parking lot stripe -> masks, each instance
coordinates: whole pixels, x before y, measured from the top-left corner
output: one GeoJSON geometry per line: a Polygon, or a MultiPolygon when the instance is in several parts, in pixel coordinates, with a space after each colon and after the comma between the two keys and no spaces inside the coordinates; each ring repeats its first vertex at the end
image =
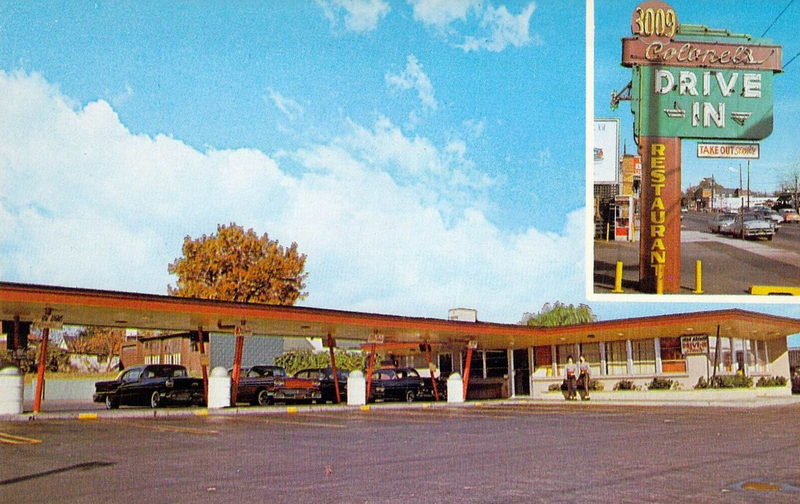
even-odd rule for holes
{"type": "Polygon", "coordinates": [[[331,423],[315,422],[310,422],[304,421],[300,419],[295,419],[291,420],[285,419],[270,418],[262,420],[266,423],[275,423],[292,425],[305,426],[319,427],[324,428],[334,428],[332,429],[341,428],[346,428],[346,425],[340,424],[331,423]]]}
{"type": "Polygon", "coordinates": [[[364,421],[375,421],[396,422],[420,424],[432,424],[441,423],[437,420],[425,420],[413,418],[407,418],[410,416],[407,411],[400,411],[396,412],[392,411],[378,411],[372,410],[369,415],[360,415],[354,418],[357,420],[364,421]],[[403,419],[399,417],[404,416],[403,419]]]}
{"type": "Polygon", "coordinates": [[[122,424],[133,427],[162,432],[177,432],[200,435],[216,435],[220,432],[210,429],[202,429],[185,427],[171,426],[156,424],[152,425],[143,423],[124,421],[122,424]]]}
{"type": "Polygon", "coordinates": [[[0,432],[0,443],[11,444],[38,444],[42,441],[38,439],[31,438],[0,432]]]}
{"type": "Polygon", "coordinates": [[[78,415],[78,419],[81,420],[98,420],[98,414],[96,413],[79,413],[78,415]]]}

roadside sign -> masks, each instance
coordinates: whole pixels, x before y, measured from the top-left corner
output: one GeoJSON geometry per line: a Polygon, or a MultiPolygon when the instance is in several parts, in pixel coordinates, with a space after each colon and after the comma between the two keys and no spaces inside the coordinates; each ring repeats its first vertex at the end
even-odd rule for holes
{"type": "Polygon", "coordinates": [[[368,336],[368,341],[366,341],[370,344],[380,344],[384,343],[384,335],[379,333],[373,333],[368,336]]]}
{"type": "Polygon", "coordinates": [[[632,110],[635,116],[635,129],[638,136],[654,136],[699,139],[760,140],[770,135],[773,128],[773,71],[692,68],[688,67],[642,66],[634,68],[632,86],[632,110]]]}
{"type": "Polygon", "coordinates": [[[251,336],[253,335],[253,331],[252,329],[242,325],[236,325],[234,331],[235,336],[251,336]]]}
{"type": "Polygon", "coordinates": [[[760,144],[756,143],[697,143],[697,158],[714,158],[737,159],[760,159],[760,144]]]}
{"type": "Polygon", "coordinates": [[[49,329],[58,330],[62,329],[63,325],[63,314],[45,314],[40,318],[33,321],[33,327],[37,329],[49,329]]]}
{"type": "Polygon", "coordinates": [[[477,349],[478,345],[478,344],[477,340],[469,340],[467,344],[467,348],[470,349],[477,349]]]}

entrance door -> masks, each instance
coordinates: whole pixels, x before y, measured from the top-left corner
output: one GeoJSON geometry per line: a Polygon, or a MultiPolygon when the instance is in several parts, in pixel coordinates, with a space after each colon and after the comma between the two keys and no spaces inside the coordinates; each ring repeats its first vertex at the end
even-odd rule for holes
{"type": "Polygon", "coordinates": [[[530,373],[528,353],[528,349],[513,349],[514,375],[514,389],[516,395],[530,395],[530,373]]]}

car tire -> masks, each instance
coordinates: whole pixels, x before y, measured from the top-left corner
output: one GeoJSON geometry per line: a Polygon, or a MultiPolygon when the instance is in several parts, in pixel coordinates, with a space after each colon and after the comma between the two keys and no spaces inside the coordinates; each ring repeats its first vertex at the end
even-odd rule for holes
{"type": "Polygon", "coordinates": [[[256,393],[255,404],[259,406],[264,406],[272,404],[273,402],[272,398],[270,398],[268,393],[266,389],[261,389],[256,393]]]}
{"type": "Polygon", "coordinates": [[[119,408],[119,400],[109,395],[107,395],[105,399],[105,402],[106,408],[110,410],[119,408]]]}
{"type": "Polygon", "coordinates": [[[405,394],[405,401],[411,403],[409,402],[413,402],[415,399],[415,395],[414,391],[410,390],[407,390],[405,394]]]}
{"type": "Polygon", "coordinates": [[[150,401],[149,403],[151,408],[154,409],[158,408],[160,405],[161,399],[160,395],[158,391],[153,391],[150,396],[150,401]]]}

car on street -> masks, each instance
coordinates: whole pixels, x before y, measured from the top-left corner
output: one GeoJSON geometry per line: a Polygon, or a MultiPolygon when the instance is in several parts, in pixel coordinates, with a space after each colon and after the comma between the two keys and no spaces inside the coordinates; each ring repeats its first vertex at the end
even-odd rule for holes
{"type": "MultiPolygon", "coordinates": [[[[316,380],[297,378],[288,375],[282,366],[256,365],[241,368],[237,392],[237,402],[247,402],[253,405],[263,406],[277,402],[311,402],[321,399],[320,382],[316,380]]],[[[233,374],[231,369],[228,374],[233,374]]]]}
{"type": "Polygon", "coordinates": [[[765,220],[755,213],[749,212],[748,213],[738,214],[735,219],[732,230],[734,236],[749,239],[765,238],[768,240],[772,240],[775,232],[774,225],[771,220],[765,220]]]}
{"type": "Polygon", "coordinates": [[[780,225],[783,221],[783,217],[773,210],[768,208],[762,208],[754,212],[755,214],[764,219],[773,223],[776,234],[779,229],[780,229],[780,225]]]}
{"type": "Polygon", "coordinates": [[[719,212],[715,214],[709,222],[709,228],[712,233],[730,234],[732,231],[732,227],[735,220],[735,214],[719,212]]]}
{"type": "MultiPolygon", "coordinates": [[[[301,370],[295,373],[295,378],[307,379],[320,382],[321,398],[322,403],[327,401],[336,402],[335,385],[333,371],[331,367],[326,368],[310,368],[301,370]]],[[[349,374],[341,369],[337,369],[337,376],[339,385],[340,399],[343,403],[347,401],[347,382],[349,374]]]]}
{"type": "Polygon", "coordinates": [[[137,405],[155,408],[168,404],[191,404],[200,405],[204,403],[204,394],[203,379],[190,377],[184,366],[172,364],[152,364],[131,367],[120,372],[115,380],[95,382],[94,402],[104,403],[108,409],[115,409],[122,405],[137,405]]]}
{"type": "MultiPolygon", "coordinates": [[[[434,399],[433,383],[431,378],[421,376],[415,368],[405,367],[407,368],[384,368],[375,370],[372,374],[370,400],[394,400],[411,402],[419,398],[434,399]]],[[[440,399],[446,398],[446,381],[440,378],[436,378],[438,391],[440,399]]]]}
{"type": "Polygon", "coordinates": [[[797,210],[789,208],[785,208],[778,211],[782,218],[784,223],[791,224],[800,224],[800,214],[797,210]]]}

